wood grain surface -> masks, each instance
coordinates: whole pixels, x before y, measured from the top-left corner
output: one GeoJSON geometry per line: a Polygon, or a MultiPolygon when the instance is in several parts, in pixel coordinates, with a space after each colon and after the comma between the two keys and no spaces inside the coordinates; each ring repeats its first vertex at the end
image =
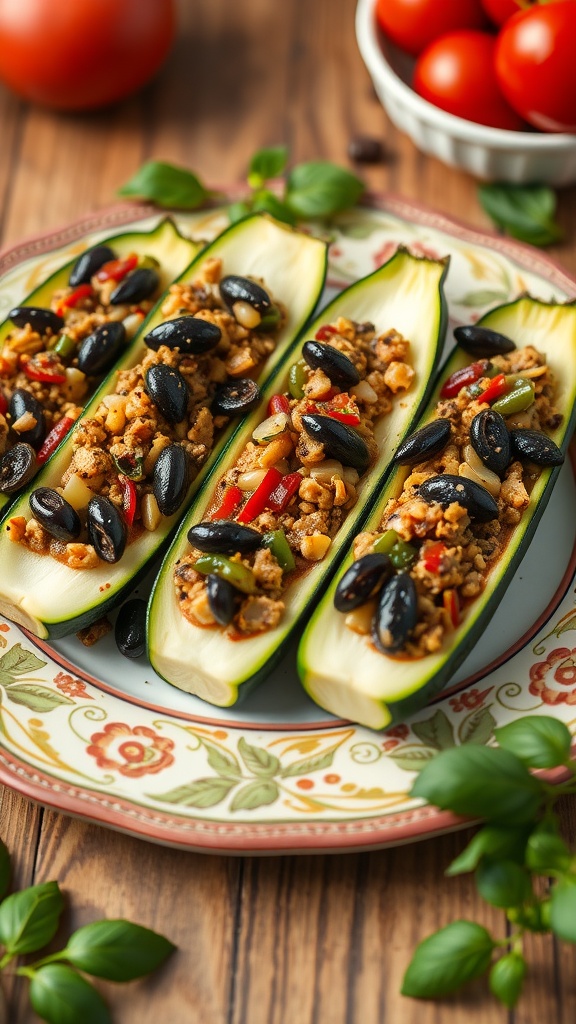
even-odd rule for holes
{"type": "MultiPolygon", "coordinates": [[[[398,996],[401,977],[416,943],[436,928],[458,917],[474,917],[503,935],[503,915],[481,904],[469,877],[446,880],[443,870],[467,839],[463,833],[387,851],[336,856],[251,859],[200,856],[165,849],[40,809],[6,789],[1,796],[1,835],[14,856],[17,885],[58,878],[69,899],[61,933],[102,916],[130,918],[167,934],[180,948],[167,967],[148,980],[123,986],[101,985],[118,1024],[442,1024],[572,1024],[576,1016],[576,951],[539,936],[528,942],[533,969],[518,1011],[511,1014],[493,1003],[480,983],[460,997],[436,1004],[411,1001],[398,996]]],[[[364,172],[370,187],[405,194],[479,226],[488,225],[477,203],[474,180],[418,153],[410,141],[391,126],[375,97],[354,43],[354,0],[242,0],[181,0],[179,37],[170,60],[158,79],[137,97],[110,111],[88,116],[59,116],[24,104],[0,89],[0,239],[3,246],[112,202],[116,188],[150,156],[189,165],[211,184],[231,182],[242,177],[252,152],[261,145],[286,141],[294,161],[322,157],[345,163],[348,138],[360,132],[383,139],[387,161],[364,172]]],[[[576,274],[576,190],[563,191],[559,209],[567,240],[551,253],[576,274]]],[[[38,1019],[29,1008],[24,982],[6,979],[9,1024],[31,1024],[38,1019]]],[[[562,815],[567,835],[576,836],[574,805],[564,804],[562,815]]]]}

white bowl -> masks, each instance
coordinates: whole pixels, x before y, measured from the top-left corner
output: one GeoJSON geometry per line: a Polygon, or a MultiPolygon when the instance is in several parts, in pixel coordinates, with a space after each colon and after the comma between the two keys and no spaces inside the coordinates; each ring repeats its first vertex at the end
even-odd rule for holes
{"type": "Polygon", "coordinates": [[[392,122],[401,130],[407,133],[419,149],[480,178],[517,183],[547,183],[553,185],[566,185],[576,181],[576,134],[551,134],[497,129],[475,123],[445,112],[417,95],[409,85],[415,61],[384,38],[377,27],[375,15],[375,0],[359,0],[356,12],[356,35],[359,48],[379,98],[392,122]]]}

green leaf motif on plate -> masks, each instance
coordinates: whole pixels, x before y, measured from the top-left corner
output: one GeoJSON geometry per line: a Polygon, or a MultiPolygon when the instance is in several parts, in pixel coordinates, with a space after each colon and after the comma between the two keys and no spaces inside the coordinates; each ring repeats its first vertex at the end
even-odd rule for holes
{"type": "Polygon", "coordinates": [[[323,770],[331,766],[334,758],[335,750],[333,749],[308,759],[297,761],[281,769],[280,773],[281,777],[286,778],[299,776],[308,774],[315,771],[323,770]]]}
{"type": "Polygon", "coordinates": [[[438,750],[446,749],[455,745],[454,730],[446,714],[441,710],[437,710],[429,719],[413,723],[412,728],[417,737],[425,744],[438,750]]]}
{"type": "Polygon", "coordinates": [[[459,737],[462,744],[486,744],[492,736],[496,725],[496,721],[488,708],[479,708],[470,715],[463,721],[459,731],[459,737]]]}
{"type": "Polygon", "coordinates": [[[467,293],[461,297],[454,300],[454,304],[460,306],[478,308],[505,301],[509,298],[509,293],[500,289],[479,289],[467,293]]]}
{"type": "Polygon", "coordinates": [[[171,790],[164,794],[154,795],[153,799],[165,803],[175,804],[188,807],[207,808],[217,805],[225,798],[233,787],[237,784],[237,780],[219,777],[199,779],[171,790]]]}
{"type": "Polygon", "coordinates": [[[241,768],[239,763],[235,756],[230,752],[214,745],[203,739],[203,744],[207,752],[207,758],[209,766],[215,770],[219,776],[241,778],[241,768]]]}
{"type": "Polygon", "coordinates": [[[47,662],[40,659],[32,652],[22,647],[21,643],[17,643],[4,654],[0,658],[0,672],[12,676],[29,674],[45,666],[47,662]]]}
{"type": "Polygon", "coordinates": [[[279,789],[276,783],[271,780],[257,780],[244,786],[235,793],[230,805],[230,809],[232,812],[240,810],[251,810],[274,803],[278,799],[279,793],[279,789]]]}
{"type": "Polygon", "coordinates": [[[244,737],[241,737],[238,743],[238,749],[241,756],[247,767],[252,774],[262,776],[273,776],[280,770],[280,762],[278,758],[263,748],[251,745],[247,743],[244,737]]]}
{"type": "Polygon", "coordinates": [[[393,752],[387,755],[397,764],[399,768],[409,771],[420,771],[438,754],[438,749],[419,745],[409,746],[403,748],[397,752],[393,752]]]}
{"type": "Polygon", "coordinates": [[[21,705],[38,714],[47,713],[62,705],[73,705],[74,701],[60,693],[38,684],[26,683],[17,683],[7,688],[6,692],[8,699],[17,704],[21,705]]]}

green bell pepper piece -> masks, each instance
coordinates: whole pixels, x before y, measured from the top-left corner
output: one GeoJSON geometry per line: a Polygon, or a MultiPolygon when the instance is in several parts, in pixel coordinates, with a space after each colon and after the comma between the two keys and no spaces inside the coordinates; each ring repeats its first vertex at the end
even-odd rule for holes
{"type": "Polygon", "coordinates": [[[253,594],[256,590],[256,582],[253,572],[248,568],[240,563],[234,562],[220,554],[203,554],[194,564],[194,569],[204,576],[213,573],[228,581],[233,586],[240,591],[247,594],[253,594]]]}
{"type": "Polygon", "coordinates": [[[391,561],[395,568],[400,570],[407,568],[413,563],[417,556],[417,551],[414,546],[406,542],[399,540],[392,548],[389,554],[391,561]]]}
{"type": "Polygon", "coordinates": [[[521,377],[512,381],[512,389],[492,404],[491,408],[497,412],[504,416],[518,413],[527,409],[534,401],[535,390],[533,382],[529,379],[521,377]]]}
{"type": "Polygon", "coordinates": [[[389,554],[397,543],[398,541],[398,534],[393,530],[388,530],[377,538],[373,545],[373,551],[376,553],[389,554]]]}
{"type": "Polygon", "coordinates": [[[289,572],[295,568],[295,560],[283,529],[278,529],[264,534],[262,538],[262,545],[268,548],[276,559],[284,572],[289,572]]]}
{"type": "Polygon", "coordinates": [[[296,361],[290,368],[289,375],[289,390],[290,394],[293,398],[300,399],[304,397],[304,389],[307,379],[307,374],[306,369],[307,365],[303,359],[296,361]]]}
{"type": "Polygon", "coordinates": [[[76,343],[68,334],[61,334],[53,347],[53,351],[58,354],[61,358],[65,359],[72,355],[76,348],[76,343]]]}

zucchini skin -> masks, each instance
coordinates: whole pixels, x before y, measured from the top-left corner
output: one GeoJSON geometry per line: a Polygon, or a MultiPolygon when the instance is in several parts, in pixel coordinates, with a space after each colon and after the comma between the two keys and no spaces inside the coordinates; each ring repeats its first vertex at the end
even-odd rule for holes
{"type": "MultiPolygon", "coordinates": [[[[375,672],[367,681],[354,680],[351,662],[362,646],[345,626],[342,616],[332,608],[337,579],[319,605],[302,638],[298,653],[298,670],[303,686],[313,700],[325,709],[342,717],[342,709],[346,706],[348,718],[375,729],[387,728],[419,710],[445,687],[486,628],[512,579],[533,537],[561,468],[542,470],[534,488],[534,504],[512,533],[508,546],[490,574],[483,592],[470,606],[466,617],[455,633],[455,643],[440,655],[402,661],[377,654],[381,679],[386,681],[379,694],[375,672]],[[337,640],[340,659],[345,660],[345,644],[350,652],[350,665],[333,684],[332,693],[327,673],[322,675],[321,665],[322,635],[329,629],[337,640]],[[410,675],[411,667],[422,665],[422,683],[417,685],[416,674],[410,675]],[[402,664],[404,664],[405,692],[402,693],[402,664]],[[355,695],[357,699],[358,718],[354,716],[355,695]],[[386,694],[392,676],[397,676],[386,694]],[[440,662],[434,670],[434,661],[440,662]]],[[[561,359],[555,372],[562,400],[558,410],[564,413],[563,423],[552,436],[563,452],[567,450],[576,419],[576,303],[547,303],[522,295],[517,301],[495,308],[478,321],[479,326],[490,327],[513,338],[519,344],[532,344],[540,350],[539,342],[523,335],[523,319],[551,339],[543,353],[552,365],[560,353],[554,353],[554,326],[558,337],[558,317],[566,319],[563,338],[556,342],[563,348],[568,370],[563,383],[559,371],[566,368],[561,359]],[[546,320],[550,320],[549,331],[545,330],[546,320]]],[[[440,370],[434,395],[420,425],[429,422],[435,407],[441,382],[457,369],[474,361],[472,356],[455,348],[440,370]]],[[[399,492],[411,467],[398,467],[390,477],[383,493],[366,526],[373,529],[378,527],[386,501],[399,492]]],[[[345,561],[346,567],[353,562],[350,552],[345,561]]],[[[372,671],[376,662],[369,664],[372,671]]]]}
{"type": "MultiPolygon", "coordinates": [[[[203,518],[202,511],[210,499],[211,491],[221,473],[249,439],[253,429],[261,420],[264,413],[256,411],[213,468],[204,490],[195,500],[168,552],[154,586],[148,609],[148,651],[150,660],[157,673],[169,683],[190,691],[219,706],[233,706],[263,680],[284,655],[286,647],[304,617],[328,585],[342,558],[351,535],[361,526],[378,497],[379,486],[390,471],[388,458],[397,447],[388,440],[381,458],[385,460],[384,472],[375,472],[375,480],[368,483],[356,509],[352,511],[325,560],[307,573],[302,581],[289,588],[289,593],[300,592],[313,574],[314,586],[294,611],[295,618],[286,625],[283,620],[278,628],[260,636],[268,637],[269,650],[255,655],[252,665],[242,667],[238,678],[222,684],[222,690],[217,696],[199,680],[202,671],[181,658],[178,664],[178,682],[172,669],[172,650],[177,645],[173,635],[181,628],[187,632],[186,659],[198,647],[195,627],[186,623],[176,608],[172,610],[181,620],[172,631],[165,616],[170,615],[173,566],[186,545],[186,534],[191,524],[203,518]],[[187,674],[191,684],[183,683],[180,673],[187,674]]],[[[434,371],[440,359],[448,318],[443,286],[449,261],[412,256],[406,249],[400,249],[385,265],[351,286],[334,299],[308,327],[306,334],[311,337],[319,327],[339,314],[355,319],[374,319],[362,306],[362,293],[370,284],[374,286],[372,314],[376,311],[376,288],[399,267],[403,267],[407,279],[415,273],[415,268],[432,268],[434,276],[434,288],[429,284],[429,301],[432,306],[432,295],[437,318],[433,336],[427,337],[427,377],[420,381],[420,393],[407,421],[390,428],[390,436],[398,429],[398,440],[414,423],[427,399],[434,382],[434,371]],[[342,308],[350,292],[349,308],[342,308]],[[354,304],[355,291],[360,296],[354,304]]],[[[263,409],[273,393],[286,390],[289,365],[300,354],[293,350],[269,381],[262,403],[263,409]]],[[[227,662],[235,663],[235,651],[243,658],[245,647],[253,642],[251,637],[233,644],[223,636],[215,637],[227,662]]],[[[382,312],[377,330],[384,330],[384,318],[391,314],[382,312]]],[[[291,608],[284,617],[288,621],[293,614],[291,608]]],[[[385,326],[395,326],[387,318],[385,326]]]]}

